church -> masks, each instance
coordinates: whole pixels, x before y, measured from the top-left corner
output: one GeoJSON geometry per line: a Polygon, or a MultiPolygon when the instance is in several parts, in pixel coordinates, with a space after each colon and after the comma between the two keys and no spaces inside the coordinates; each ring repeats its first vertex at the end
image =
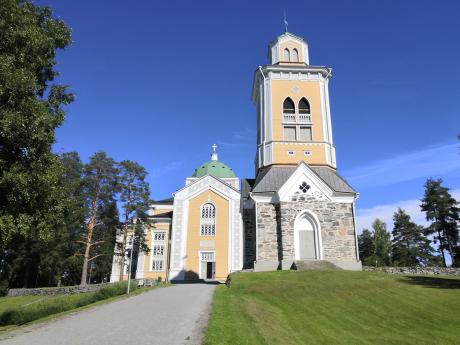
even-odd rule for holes
{"type": "MultiPolygon", "coordinates": [[[[247,269],[262,271],[293,269],[303,264],[327,262],[343,269],[360,270],[355,217],[355,204],[358,194],[337,172],[335,147],[333,141],[328,86],[333,72],[329,67],[310,65],[308,45],[304,39],[286,31],[268,45],[268,64],[255,69],[251,98],[256,107],[257,125],[257,142],[255,155],[256,177],[240,180],[229,166],[220,161],[214,144],[210,160],[199,165],[185,180],[184,187],[173,193],[171,198],[152,203],[145,232],[150,251],[138,254],[135,279],[160,279],[170,281],[195,280],[199,279],[224,281],[230,273],[247,269]]],[[[128,266],[120,273],[119,256],[114,255],[111,281],[127,279],[128,266]]]]}

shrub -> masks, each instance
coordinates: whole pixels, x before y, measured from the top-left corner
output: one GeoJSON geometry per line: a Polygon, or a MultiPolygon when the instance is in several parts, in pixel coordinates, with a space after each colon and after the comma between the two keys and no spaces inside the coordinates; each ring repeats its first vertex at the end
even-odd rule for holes
{"type": "MultiPolygon", "coordinates": [[[[11,325],[20,325],[26,323],[54,314],[85,306],[98,301],[125,294],[127,287],[127,282],[124,281],[108,285],[95,292],[90,292],[71,295],[66,295],[50,298],[41,302],[36,303],[25,306],[19,306],[6,310],[0,314],[0,326],[11,325]]],[[[137,285],[134,280],[131,285],[132,292],[137,289],[137,285]]]]}

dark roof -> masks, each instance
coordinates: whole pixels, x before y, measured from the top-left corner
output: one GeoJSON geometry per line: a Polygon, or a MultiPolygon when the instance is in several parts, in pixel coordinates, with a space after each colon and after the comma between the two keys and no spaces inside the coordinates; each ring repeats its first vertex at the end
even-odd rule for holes
{"type": "Polygon", "coordinates": [[[151,203],[152,205],[163,204],[168,204],[173,205],[174,199],[175,198],[171,197],[166,199],[156,201],[152,201],[151,203]]]}
{"type": "Polygon", "coordinates": [[[256,180],[254,179],[242,179],[242,188],[241,195],[243,199],[248,199],[250,193],[253,187],[256,180]]]}
{"type": "MultiPolygon", "coordinates": [[[[251,191],[255,193],[270,192],[277,192],[284,184],[294,172],[298,166],[284,167],[269,166],[260,170],[258,174],[253,187],[251,191]]],[[[336,192],[347,193],[356,193],[354,190],[337,172],[330,168],[326,167],[315,167],[309,166],[318,177],[322,179],[330,188],[336,192]]]]}
{"type": "Polygon", "coordinates": [[[160,218],[168,218],[172,219],[173,213],[173,211],[168,211],[170,212],[167,212],[156,214],[150,217],[151,218],[155,219],[160,218]]]}

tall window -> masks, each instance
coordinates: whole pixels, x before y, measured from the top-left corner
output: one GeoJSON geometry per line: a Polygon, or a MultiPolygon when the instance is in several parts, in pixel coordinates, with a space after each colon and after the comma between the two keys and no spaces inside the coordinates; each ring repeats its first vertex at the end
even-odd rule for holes
{"type": "Polygon", "coordinates": [[[154,232],[153,234],[151,250],[151,271],[164,271],[165,242],[166,236],[166,232],[154,232]]]}
{"type": "Polygon", "coordinates": [[[298,50],[294,48],[293,51],[292,61],[295,62],[299,62],[299,59],[298,50]]]}
{"type": "Polygon", "coordinates": [[[210,203],[207,203],[202,206],[201,213],[201,236],[214,236],[215,234],[215,225],[216,213],[216,209],[214,205],[210,203]]]}
{"type": "Polygon", "coordinates": [[[294,126],[284,126],[284,140],[289,141],[295,141],[296,139],[296,127],[294,126]]]}
{"type": "Polygon", "coordinates": [[[312,140],[312,136],[311,127],[309,126],[300,126],[299,129],[298,141],[310,141],[312,140]]]}
{"type": "Polygon", "coordinates": [[[290,53],[289,49],[285,48],[284,51],[284,61],[286,62],[290,62],[290,53]]]}
{"type": "Polygon", "coordinates": [[[294,103],[291,98],[290,99],[289,97],[285,99],[283,103],[283,113],[288,114],[295,114],[295,107],[294,103]]]}
{"type": "Polygon", "coordinates": [[[299,102],[299,114],[310,114],[310,105],[308,101],[304,98],[302,98],[299,102]]]}

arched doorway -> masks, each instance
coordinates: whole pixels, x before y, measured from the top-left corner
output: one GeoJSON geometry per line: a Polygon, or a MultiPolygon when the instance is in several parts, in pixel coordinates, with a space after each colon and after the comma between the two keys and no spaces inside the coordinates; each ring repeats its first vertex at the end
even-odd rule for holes
{"type": "Polygon", "coordinates": [[[296,260],[319,260],[322,258],[321,247],[321,243],[319,223],[315,215],[308,211],[302,211],[296,218],[294,226],[295,257],[296,260]]]}

